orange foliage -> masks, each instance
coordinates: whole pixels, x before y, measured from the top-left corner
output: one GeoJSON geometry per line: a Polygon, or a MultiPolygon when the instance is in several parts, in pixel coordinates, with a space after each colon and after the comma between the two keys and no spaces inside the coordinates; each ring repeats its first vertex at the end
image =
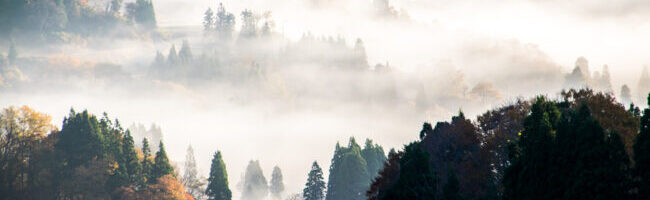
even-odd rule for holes
{"type": "Polygon", "coordinates": [[[154,199],[161,200],[194,200],[191,195],[185,192],[185,190],[180,182],[176,178],[171,175],[166,175],[159,178],[155,184],[151,184],[144,188],[139,191],[135,191],[133,187],[120,187],[113,193],[121,199],[144,200],[154,199]]]}

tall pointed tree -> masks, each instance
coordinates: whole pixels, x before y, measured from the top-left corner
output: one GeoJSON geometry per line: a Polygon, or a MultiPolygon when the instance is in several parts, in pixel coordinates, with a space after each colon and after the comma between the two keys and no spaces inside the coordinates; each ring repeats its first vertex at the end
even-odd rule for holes
{"type": "Polygon", "coordinates": [[[153,175],[152,177],[154,180],[159,178],[165,175],[174,175],[174,172],[172,167],[167,156],[162,140],[159,144],[159,150],[156,154],[154,161],[153,170],[153,175]]]}
{"type": "Polygon", "coordinates": [[[144,186],[147,182],[151,182],[154,180],[153,175],[153,168],[154,164],[151,157],[151,152],[147,138],[145,137],[142,142],[142,150],[143,154],[142,167],[142,173],[145,180],[140,183],[144,186]]]}
{"type": "Polygon", "coordinates": [[[196,160],[194,155],[194,151],[191,145],[189,145],[187,151],[186,157],[184,165],[184,172],[182,177],[181,182],[185,187],[186,191],[193,197],[196,199],[199,199],[203,192],[201,187],[205,184],[201,182],[198,176],[198,172],[196,164],[196,160]]]}
{"type": "Polygon", "coordinates": [[[349,199],[356,200],[365,199],[365,192],[368,188],[369,177],[366,162],[361,155],[361,149],[354,138],[350,138],[348,147],[342,148],[337,145],[330,169],[330,173],[328,181],[328,189],[326,195],[326,199],[330,200],[343,199],[349,199]]]}
{"type": "Polygon", "coordinates": [[[270,184],[270,188],[269,188],[273,198],[276,199],[281,199],[284,189],[283,176],[281,171],[279,167],[277,166],[276,165],[273,169],[270,184]]]}
{"type": "Polygon", "coordinates": [[[314,161],[311,168],[310,173],[309,171],[307,182],[303,190],[303,194],[302,196],[304,200],[322,200],[325,198],[324,194],[326,185],[323,179],[323,173],[321,169],[316,161],[314,161]]]}
{"type": "Polygon", "coordinates": [[[268,194],[268,188],[267,181],[260,166],[259,161],[253,161],[251,160],[248,165],[245,172],[243,185],[242,196],[242,200],[257,200],[266,198],[268,194]]]}
{"type": "Polygon", "coordinates": [[[208,197],[208,199],[213,200],[231,200],[232,196],[231,190],[229,189],[228,182],[228,177],[226,167],[224,162],[220,151],[217,151],[213,156],[207,188],[205,192],[208,197]]]}
{"type": "Polygon", "coordinates": [[[638,183],[639,199],[646,199],[650,197],[650,93],[647,100],[649,107],[643,110],[643,114],[640,121],[640,130],[635,142],[634,146],[635,174],[640,180],[638,183]]]}

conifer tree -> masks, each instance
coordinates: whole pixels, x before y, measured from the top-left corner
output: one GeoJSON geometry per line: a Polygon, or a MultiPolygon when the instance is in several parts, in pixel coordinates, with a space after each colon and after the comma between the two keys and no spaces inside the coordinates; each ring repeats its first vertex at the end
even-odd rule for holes
{"type": "Polygon", "coordinates": [[[649,107],[643,110],[643,114],[640,120],[640,126],[639,133],[635,141],[634,147],[635,175],[638,177],[639,181],[638,183],[639,199],[645,199],[650,198],[650,93],[647,100],[649,107]]]}
{"type": "Polygon", "coordinates": [[[183,40],[181,49],[180,50],[178,53],[178,56],[181,63],[186,64],[191,62],[193,58],[193,56],[191,50],[191,49],[187,40],[183,40]]]}
{"type": "Polygon", "coordinates": [[[448,174],[447,181],[444,187],[443,188],[443,196],[445,200],[460,200],[461,198],[459,192],[459,183],[453,168],[450,168],[450,172],[448,174]]]}
{"type": "Polygon", "coordinates": [[[179,59],[175,46],[176,45],[172,45],[172,46],[169,51],[167,62],[171,65],[174,65],[179,63],[179,59]]]}
{"type": "Polygon", "coordinates": [[[154,180],[165,175],[174,175],[174,171],[170,163],[168,158],[162,141],[159,144],[159,150],[156,154],[154,161],[153,170],[153,175],[152,177],[154,180]]]}
{"type": "Polygon", "coordinates": [[[154,180],[153,175],[153,167],[154,165],[151,159],[151,150],[149,146],[149,143],[146,137],[144,137],[142,143],[142,150],[143,154],[142,167],[142,173],[145,180],[140,183],[144,186],[147,182],[151,182],[154,180]]]}
{"type": "Polygon", "coordinates": [[[279,167],[275,166],[273,169],[270,184],[270,190],[271,194],[274,199],[281,199],[282,193],[284,190],[283,176],[281,171],[279,167]]]}
{"type": "Polygon", "coordinates": [[[228,182],[228,177],[225,164],[222,158],[221,152],[217,151],[213,157],[211,166],[210,171],[210,175],[208,179],[208,184],[206,190],[206,194],[210,200],[231,200],[232,196],[231,190],[229,189],[228,182]]]}
{"type": "Polygon", "coordinates": [[[260,166],[259,161],[253,161],[251,160],[248,165],[245,172],[243,185],[242,196],[242,200],[256,200],[263,199],[267,197],[269,188],[268,189],[267,181],[260,166]]]}
{"type": "Polygon", "coordinates": [[[142,166],[139,161],[137,153],[134,144],[133,138],[130,132],[127,129],[122,146],[122,151],[124,163],[125,164],[128,176],[128,182],[131,184],[135,184],[143,182],[144,177],[142,175],[142,166]]]}
{"type": "Polygon", "coordinates": [[[351,137],[347,148],[342,148],[337,145],[330,169],[330,173],[328,181],[326,199],[330,200],[343,199],[349,199],[356,200],[365,199],[365,192],[368,188],[369,174],[368,176],[367,164],[361,155],[361,149],[354,139],[351,137]]]}
{"type": "Polygon", "coordinates": [[[368,184],[376,177],[378,172],[383,167],[383,163],[387,160],[384,152],[383,147],[377,144],[373,144],[372,140],[366,139],[364,147],[361,153],[362,156],[367,163],[367,167],[369,178],[368,184]]]}
{"type": "Polygon", "coordinates": [[[209,8],[205,11],[204,16],[203,23],[204,29],[204,33],[209,33],[213,31],[214,21],[214,14],[211,8],[209,8]]]}
{"type": "Polygon", "coordinates": [[[303,195],[302,195],[304,200],[324,200],[325,183],[323,179],[323,173],[321,169],[316,161],[314,161],[311,169],[308,175],[307,182],[303,191],[303,195]]]}

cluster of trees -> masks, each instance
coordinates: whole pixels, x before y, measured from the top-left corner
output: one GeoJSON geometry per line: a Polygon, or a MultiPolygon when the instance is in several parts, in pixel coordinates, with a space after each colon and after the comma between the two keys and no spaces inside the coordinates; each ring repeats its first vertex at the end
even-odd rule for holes
{"type": "Polygon", "coordinates": [[[50,117],[26,107],[17,108],[9,107],[0,112],[0,155],[0,168],[3,173],[0,174],[0,198],[5,199],[192,199],[185,191],[177,179],[167,157],[163,143],[159,143],[159,150],[152,156],[150,151],[148,141],[143,139],[143,149],[136,148],[130,131],[123,129],[118,120],[110,120],[105,113],[100,119],[86,111],[78,112],[72,110],[64,120],[60,131],[50,124],[50,117]]]}
{"type": "Polygon", "coordinates": [[[123,0],[112,0],[105,5],[105,8],[100,8],[90,5],[87,1],[79,0],[13,0],[0,2],[0,35],[5,36],[19,36],[24,33],[36,33],[37,35],[54,37],[57,39],[65,40],[65,33],[72,33],[85,36],[100,33],[105,33],[115,29],[118,25],[129,25],[134,24],[147,29],[155,28],[156,24],[154,8],[151,0],[137,0],[124,5],[125,13],[120,14],[123,4],[123,0]]]}
{"type": "Polygon", "coordinates": [[[420,134],[421,140],[405,146],[401,152],[390,152],[387,161],[367,193],[368,199],[635,199],[648,199],[648,176],[650,145],[648,134],[650,123],[650,107],[642,112],[632,104],[628,110],[609,94],[597,93],[586,89],[563,92],[560,100],[552,100],[542,97],[529,101],[520,101],[488,112],[478,117],[478,123],[474,124],[460,113],[449,122],[438,122],[434,128],[426,122],[420,134]]]}
{"type": "MultiPolygon", "coordinates": [[[[234,29],[236,23],[234,14],[227,12],[222,3],[220,2],[215,14],[211,8],[209,8],[205,11],[203,20],[204,32],[205,36],[213,36],[222,41],[227,41],[232,38],[234,29]]],[[[271,32],[275,25],[274,21],[271,18],[271,12],[267,11],[262,15],[257,14],[247,8],[240,13],[242,23],[238,39],[252,39],[261,36],[270,36],[271,32]],[[262,24],[261,28],[259,25],[261,20],[262,24]]]]}

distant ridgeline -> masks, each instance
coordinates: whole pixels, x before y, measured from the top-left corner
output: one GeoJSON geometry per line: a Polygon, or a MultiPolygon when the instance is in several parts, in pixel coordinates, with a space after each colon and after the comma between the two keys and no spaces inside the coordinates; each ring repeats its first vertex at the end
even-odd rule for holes
{"type": "Polygon", "coordinates": [[[77,36],[105,35],[122,36],[134,36],[137,32],[149,30],[156,28],[156,21],[154,8],[151,0],[139,0],[124,4],[122,0],[111,0],[102,5],[98,3],[94,5],[84,0],[11,0],[0,2],[0,38],[36,37],[47,41],[58,42],[66,42],[77,36]]]}

